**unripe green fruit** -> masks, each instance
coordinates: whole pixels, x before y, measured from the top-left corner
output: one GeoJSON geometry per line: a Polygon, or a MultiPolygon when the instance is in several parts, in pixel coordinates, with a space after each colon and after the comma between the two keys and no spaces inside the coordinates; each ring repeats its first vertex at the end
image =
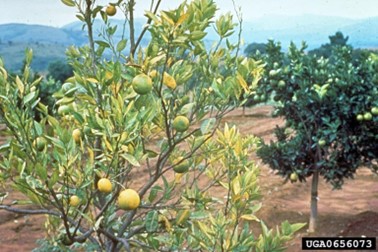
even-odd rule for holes
{"type": "Polygon", "coordinates": [[[189,119],[185,116],[178,116],[174,119],[173,123],[173,127],[176,131],[181,132],[182,132],[186,131],[189,127],[189,119]]]}
{"type": "Polygon", "coordinates": [[[378,115],[378,107],[374,107],[371,109],[371,113],[374,115],[378,115]]]}
{"type": "Polygon", "coordinates": [[[190,166],[190,163],[188,159],[185,160],[180,163],[179,163],[183,158],[181,157],[179,157],[175,159],[173,163],[175,164],[173,168],[173,170],[177,173],[183,173],[187,172],[190,166]]]}
{"type": "Polygon", "coordinates": [[[318,145],[321,147],[325,146],[326,142],[324,139],[321,139],[318,141],[318,145]]]}
{"type": "Polygon", "coordinates": [[[152,90],[152,81],[150,77],[145,74],[140,74],[136,76],[135,76],[132,81],[132,86],[135,92],[141,95],[144,95],[148,93],[152,90]]]}
{"type": "Polygon", "coordinates": [[[363,116],[364,118],[364,120],[368,121],[372,120],[372,114],[370,112],[366,112],[363,116]]]}
{"type": "Polygon", "coordinates": [[[34,149],[35,147],[36,149],[36,150],[40,152],[44,150],[46,146],[47,142],[45,138],[41,137],[37,137],[33,142],[34,149]]]}
{"type": "Polygon", "coordinates": [[[286,85],[285,81],[281,80],[278,82],[278,87],[280,88],[284,88],[286,85]]]}

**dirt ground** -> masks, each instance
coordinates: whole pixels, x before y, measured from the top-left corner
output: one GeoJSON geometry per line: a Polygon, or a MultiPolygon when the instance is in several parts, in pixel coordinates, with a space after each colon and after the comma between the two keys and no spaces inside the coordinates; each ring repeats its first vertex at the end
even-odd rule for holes
{"type": "MultiPolygon", "coordinates": [[[[346,181],[342,190],[332,190],[332,186],[322,181],[319,186],[319,204],[318,229],[316,233],[308,234],[305,228],[296,234],[295,239],[289,242],[287,251],[292,252],[301,251],[301,238],[309,236],[346,237],[378,237],[378,176],[372,173],[367,168],[361,168],[356,174],[355,179],[346,181]]],[[[260,163],[261,171],[260,184],[263,195],[263,206],[259,213],[259,217],[264,220],[269,227],[273,227],[286,220],[292,223],[299,222],[307,222],[309,217],[310,187],[310,180],[306,183],[283,183],[283,179],[273,174],[271,170],[257,159],[256,162],[260,163]]],[[[37,246],[35,241],[44,236],[44,216],[19,215],[0,210],[0,252],[17,251],[30,251],[37,246]]],[[[246,110],[244,117],[240,109],[229,114],[225,119],[228,123],[237,125],[243,134],[254,134],[268,140],[272,139],[272,133],[277,124],[282,124],[284,120],[270,117],[272,108],[267,105],[246,110]]],[[[19,194],[12,193],[10,197],[18,198],[19,194]]]]}

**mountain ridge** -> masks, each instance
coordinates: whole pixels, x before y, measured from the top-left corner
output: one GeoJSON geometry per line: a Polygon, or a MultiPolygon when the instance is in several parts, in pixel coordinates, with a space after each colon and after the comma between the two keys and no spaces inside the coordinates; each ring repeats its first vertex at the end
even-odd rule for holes
{"type": "MultiPolygon", "coordinates": [[[[281,42],[283,49],[287,48],[291,41],[298,44],[304,41],[308,44],[308,49],[313,49],[329,42],[328,36],[335,34],[335,32],[340,31],[346,36],[350,36],[348,41],[354,48],[378,48],[378,16],[361,19],[354,19],[342,17],[310,15],[293,16],[277,15],[272,16],[266,16],[243,22],[242,31],[242,36],[246,45],[253,42],[260,43],[266,43],[268,39],[273,39],[281,42]]],[[[37,70],[47,69],[49,62],[54,59],[64,60],[65,56],[64,52],[68,46],[73,45],[80,46],[88,42],[86,33],[82,31],[83,26],[83,22],[77,21],[66,24],[61,27],[55,27],[44,25],[39,25],[16,23],[0,24],[0,55],[11,70],[17,70],[22,64],[23,53],[26,47],[33,48],[36,56],[34,60],[35,65],[38,65],[37,70]]],[[[117,25],[119,30],[115,35],[115,41],[121,37],[121,32],[124,20],[112,19],[112,25],[117,25]]],[[[207,44],[212,44],[210,42],[218,39],[217,34],[211,28],[206,38],[207,44]]],[[[146,20],[145,18],[139,18],[135,20],[136,22],[136,34],[140,33],[146,20]]],[[[101,21],[96,21],[94,31],[97,32],[101,31],[101,21]]],[[[147,32],[142,45],[146,45],[150,37],[147,32]]],[[[237,32],[230,39],[237,40],[237,32]]],[[[98,35],[94,38],[98,40],[98,35]]]]}

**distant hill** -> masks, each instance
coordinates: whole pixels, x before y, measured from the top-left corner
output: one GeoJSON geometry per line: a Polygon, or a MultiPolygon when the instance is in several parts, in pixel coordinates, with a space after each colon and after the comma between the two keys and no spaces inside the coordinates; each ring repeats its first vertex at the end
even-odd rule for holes
{"type": "Polygon", "coordinates": [[[40,25],[36,25],[20,24],[13,23],[9,24],[0,25],[0,40],[6,43],[10,41],[16,43],[28,43],[59,44],[66,45],[77,44],[78,42],[82,42],[84,37],[82,32],[76,31],[68,31],[64,29],[47,26],[40,25]]]}
{"type": "Polygon", "coordinates": [[[75,31],[67,31],[63,29],[40,25],[14,24],[5,24],[0,26],[0,56],[5,63],[7,69],[11,71],[17,71],[23,66],[24,53],[26,48],[32,48],[34,53],[32,64],[33,70],[41,72],[45,72],[50,62],[58,60],[65,60],[65,54],[66,48],[70,45],[82,45],[86,40],[83,32],[75,31]]]}
{"type": "MultiPolygon", "coordinates": [[[[284,49],[288,46],[291,41],[298,44],[305,40],[311,49],[316,48],[328,42],[328,36],[333,34],[337,31],[341,31],[345,36],[349,36],[349,43],[356,48],[378,48],[378,17],[375,17],[359,20],[337,17],[333,17],[308,15],[294,17],[282,16],[268,16],[243,23],[243,37],[246,45],[253,42],[265,43],[269,39],[273,39],[281,42],[284,49]]],[[[5,62],[7,68],[12,71],[18,70],[22,65],[24,52],[26,47],[33,48],[35,57],[34,58],[32,67],[37,71],[45,71],[50,62],[61,59],[65,60],[65,50],[70,45],[74,45],[81,46],[87,42],[86,32],[82,30],[83,24],[78,21],[66,25],[60,28],[38,25],[16,24],[6,24],[0,25],[0,56],[5,62]]],[[[124,24],[123,20],[112,20],[112,25],[116,25],[118,29],[115,35],[115,40],[120,39],[124,24]]],[[[136,34],[140,34],[146,19],[140,18],[135,20],[136,26],[136,34]]],[[[210,30],[205,43],[210,46],[212,42],[218,37],[214,31],[210,30]]],[[[101,21],[95,21],[94,33],[99,34],[103,28],[101,21]]],[[[143,46],[147,45],[150,37],[147,32],[142,44],[143,46]]],[[[231,39],[236,39],[237,35],[236,32],[231,39]]],[[[128,26],[126,25],[124,30],[128,31],[128,26]]]]}
{"type": "Polygon", "coordinates": [[[282,43],[283,48],[287,48],[291,41],[298,44],[305,40],[311,50],[323,44],[329,42],[328,36],[340,30],[345,36],[349,36],[348,42],[355,48],[378,48],[378,17],[375,17],[359,20],[337,17],[307,15],[294,17],[284,16],[269,16],[252,21],[244,24],[244,40],[250,42],[257,42],[264,43],[269,39],[273,39],[282,43]]]}

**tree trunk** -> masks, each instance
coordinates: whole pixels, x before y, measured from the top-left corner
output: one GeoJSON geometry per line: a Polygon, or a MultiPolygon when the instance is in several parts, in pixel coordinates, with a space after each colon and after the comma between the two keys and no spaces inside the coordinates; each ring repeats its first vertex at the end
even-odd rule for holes
{"type": "Polygon", "coordinates": [[[318,191],[319,172],[316,170],[313,174],[311,189],[311,211],[310,216],[309,227],[308,232],[311,233],[315,232],[316,228],[317,218],[317,211],[318,191]]]}

